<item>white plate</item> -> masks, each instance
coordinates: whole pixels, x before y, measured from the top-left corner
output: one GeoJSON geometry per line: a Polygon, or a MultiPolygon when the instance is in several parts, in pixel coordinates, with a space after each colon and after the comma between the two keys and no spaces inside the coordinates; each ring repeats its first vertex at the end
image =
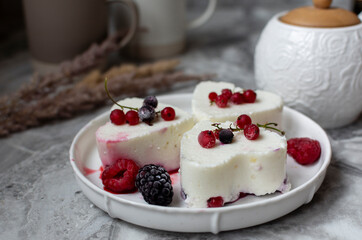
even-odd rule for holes
{"type": "MultiPolygon", "coordinates": [[[[101,163],[96,147],[95,130],[109,120],[109,111],[91,121],[78,132],[74,139],[70,149],[70,159],[77,181],[85,195],[97,206],[105,211],[112,217],[117,218],[142,226],[162,230],[182,232],[218,232],[248,227],[264,223],[280,217],[311,201],[315,193],[321,185],[331,158],[331,147],[327,135],[319,125],[304,115],[285,106],[283,113],[283,129],[287,131],[287,138],[296,137],[308,137],[316,139],[320,142],[322,150],[321,156],[318,162],[310,166],[301,166],[288,156],[287,165],[287,173],[292,186],[291,191],[283,194],[277,193],[261,197],[249,196],[243,198],[232,204],[219,208],[193,209],[185,207],[180,195],[180,188],[178,174],[171,175],[175,192],[172,204],[167,207],[149,205],[143,199],[140,193],[124,194],[117,195],[104,191],[99,177],[101,163]]],[[[187,111],[191,111],[191,93],[158,97],[160,102],[176,106],[187,111]]]]}

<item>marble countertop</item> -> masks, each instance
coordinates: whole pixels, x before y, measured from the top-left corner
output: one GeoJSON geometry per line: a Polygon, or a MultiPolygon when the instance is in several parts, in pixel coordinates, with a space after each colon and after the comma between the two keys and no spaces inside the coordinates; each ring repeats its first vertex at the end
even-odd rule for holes
{"type": "MultiPolygon", "coordinates": [[[[105,107],[96,111],[66,121],[62,121],[16,134],[0,140],[0,239],[174,239],[326,239],[359,239],[362,235],[362,117],[347,127],[327,131],[333,147],[333,157],[324,182],[310,203],[301,207],[285,216],[265,224],[244,229],[220,233],[216,235],[209,233],[192,234],[158,231],[137,226],[118,219],[113,219],[92,204],[81,191],[75,180],[68,158],[68,152],[73,138],[79,129],[96,116],[109,108],[105,107]]],[[[262,28],[271,16],[282,9],[270,6],[268,9],[255,7],[251,9],[219,9],[209,23],[196,31],[189,33],[187,51],[180,56],[183,70],[196,73],[213,72],[218,74],[218,80],[231,81],[246,88],[254,88],[253,75],[253,53],[256,42],[262,28]]],[[[0,83],[0,94],[16,89],[20,83],[28,79],[32,73],[29,52],[18,53],[7,59],[0,62],[0,80],[9,79],[0,83]]],[[[193,85],[185,87],[172,92],[192,92],[193,85]]]]}

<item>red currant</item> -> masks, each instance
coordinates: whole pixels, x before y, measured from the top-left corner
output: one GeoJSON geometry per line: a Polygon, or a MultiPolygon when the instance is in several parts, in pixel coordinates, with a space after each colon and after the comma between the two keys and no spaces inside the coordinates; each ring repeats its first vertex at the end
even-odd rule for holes
{"type": "Polygon", "coordinates": [[[215,101],[216,105],[220,108],[224,108],[227,107],[228,99],[226,96],[222,95],[218,95],[215,101]]]}
{"type": "Polygon", "coordinates": [[[219,139],[219,134],[221,130],[219,129],[215,129],[213,132],[216,139],[219,139]]]}
{"type": "Polygon", "coordinates": [[[171,121],[175,119],[175,110],[171,107],[168,107],[164,108],[161,112],[161,117],[166,121],[171,121]]]}
{"type": "Polygon", "coordinates": [[[212,197],[207,200],[208,207],[211,208],[218,207],[222,207],[224,203],[224,201],[222,197],[220,196],[216,197],[212,197]]]}
{"type": "Polygon", "coordinates": [[[258,138],[259,134],[259,128],[258,126],[254,124],[249,124],[251,125],[246,125],[244,129],[244,136],[249,140],[256,140],[258,138]]]}
{"type": "Polygon", "coordinates": [[[246,125],[250,125],[252,122],[251,118],[247,115],[245,114],[241,114],[243,115],[240,115],[237,119],[236,123],[237,125],[240,129],[244,129],[246,125]]]}
{"type": "Polygon", "coordinates": [[[123,111],[119,109],[116,109],[112,111],[110,115],[110,119],[112,123],[116,125],[120,125],[124,124],[126,119],[125,120],[125,115],[123,111]]]}
{"type": "Polygon", "coordinates": [[[206,131],[202,131],[198,136],[198,141],[200,145],[204,148],[211,148],[215,146],[216,142],[216,140],[213,132],[209,130],[204,130],[206,131]]]}
{"type": "Polygon", "coordinates": [[[130,125],[137,125],[139,123],[139,119],[138,112],[131,110],[127,112],[125,116],[126,120],[126,122],[130,125]]]}
{"type": "Polygon", "coordinates": [[[215,102],[215,101],[217,97],[218,96],[216,92],[210,92],[208,96],[208,97],[211,102],[215,102]]]}
{"type": "Polygon", "coordinates": [[[231,101],[235,104],[240,104],[244,102],[243,95],[239,92],[235,92],[237,93],[232,94],[231,99],[231,101]]]}
{"type": "Polygon", "coordinates": [[[224,96],[228,98],[226,99],[230,99],[232,95],[232,91],[229,89],[223,89],[221,95],[225,95],[224,96]]]}
{"type": "Polygon", "coordinates": [[[252,90],[248,89],[250,90],[246,90],[243,94],[245,102],[250,103],[254,103],[256,99],[256,93],[252,90]]]}

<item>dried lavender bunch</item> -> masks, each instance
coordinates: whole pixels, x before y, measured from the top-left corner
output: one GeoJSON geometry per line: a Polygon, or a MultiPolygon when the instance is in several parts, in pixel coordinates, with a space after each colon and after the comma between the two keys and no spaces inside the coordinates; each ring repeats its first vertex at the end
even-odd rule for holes
{"type": "Polygon", "coordinates": [[[201,81],[206,79],[210,79],[214,75],[187,75],[181,72],[170,72],[177,66],[178,61],[173,60],[169,61],[162,61],[137,67],[130,65],[122,65],[118,68],[114,68],[102,74],[97,70],[93,71],[82,80],[71,88],[64,89],[56,94],[50,94],[31,102],[18,102],[18,104],[14,104],[15,100],[7,97],[2,100],[10,104],[0,109],[0,138],[11,133],[20,131],[58,119],[70,118],[80,113],[91,110],[106,104],[108,99],[103,87],[103,81],[105,77],[109,77],[109,87],[110,93],[114,96],[139,96],[144,95],[150,90],[166,90],[175,83],[189,81],[201,81]]]}

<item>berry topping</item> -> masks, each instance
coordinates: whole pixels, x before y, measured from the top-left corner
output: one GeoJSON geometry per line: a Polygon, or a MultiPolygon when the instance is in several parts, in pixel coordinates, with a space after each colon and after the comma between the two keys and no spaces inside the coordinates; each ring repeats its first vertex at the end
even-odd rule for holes
{"type": "Polygon", "coordinates": [[[126,118],[126,122],[130,125],[137,125],[139,123],[139,119],[138,112],[134,111],[135,110],[131,110],[127,112],[125,118],[126,118]]]}
{"type": "Polygon", "coordinates": [[[211,102],[215,102],[215,101],[217,97],[218,96],[216,92],[210,92],[208,96],[208,97],[211,102]]]}
{"type": "Polygon", "coordinates": [[[216,197],[212,197],[207,200],[207,203],[209,208],[222,207],[224,203],[224,201],[222,197],[220,196],[216,197]]]}
{"type": "Polygon", "coordinates": [[[172,201],[173,193],[173,189],[170,177],[167,171],[162,167],[157,165],[149,164],[140,169],[136,177],[136,186],[141,193],[145,201],[150,204],[157,205],[165,206],[169,205],[172,201]]]}
{"type": "Polygon", "coordinates": [[[102,182],[105,189],[117,193],[123,193],[132,192],[135,188],[135,184],[136,176],[138,172],[139,168],[132,160],[124,159],[118,159],[115,163],[111,165],[106,167],[101,176],[102,182]]]}
{"type": "Polygon", "coordinates": [[[143,105],[152,106],[150,107],[156,108],[158,104],[158,101],[156,97],[154,96],[147,96],[144,100],[143,105]]]}
{"type": "Polygon", "coordinates": [[[112,111],[110,115],[110,119],[113,124],[117,125],[121,125],[125,123],[126,119],[125,120],[125,115],[123,111],[119,109],[116,109],[112,111]]]}
{"type": "Polygon", "coordinates": [[[254,103],[256,99],[256,93],[252,90],[248,89],[250,90],[246,90],[243,94],[245,103],[246,102],[247,103],[254,103]]]}
{"type": "Polygon", "coordinates": [[[219,139],[219,136],[221,129],[216,129],[214,130],[213,131],[214,135],[216,139],[219,139]]]}
{"type": "Polygon", "coordinates": [[[232,103],[239,105],[240,104],[244,102],[243,96],[240,92],[236,92],[232,94],[231,99],[232,103]]]}
{"type": "Polygon", "coordinates": [[[252,122],[251,118],[247,115],[245,114],[240,115],[237,119],[236,124],[240,129],[244,129],[246,125],[250,125],[252,122]]]}
{"type": "Polygon", "coordinates": [[[145,122],[149,124],[152,122],[155,117],[156,114],[154,108],[148,105],[143,105],[138,111],[138,115],[141,120],[141,121],[145,122]]]}
{"type": "Polygon", "coordinates": [[[302,165],[306,165],[311,164],[315,162],[319,159],[321,153],[321,149],[320,144],[317,140],[315,140],[308,138],[292,138],[287,141],[287,153],[293,157],[298,163],[302,165]]]}
{"type": "Polygon", "coordinates": [[[244,129],[244,136],[249,140],[256,140],[258,138],[259,134],[259,128],[258,126],[254,124],[249,124],[251,125],[246,125],[244,129]]]}
{"type": "Polygon", "coordinates": [[[166,121],[171,121],[175,119],[175,110],[171,107],[168,107],[164,108],[161,112],[161,117],[166,121]]]}
{"type": "Polygon", "coordinates": [[[229,89],[223,89],[221,95],[223,95],[228,99],[230,99],[232,95],[232,91],[229,89]]]}
{"type": "Polygon", "coordinates": [[[216,142],[216,140],[213,132],[208,130],[204,130],[206,131],[202,131],[198,136],[198,141],[200,145],[204,148],[211,148],[215,146],[216,142]]]}
{"type": "Polygon", "coordinates": [[[222,143],[227,144],[231,143],[233,139],[234,136],[233,132],[229,129],[222,129],[219,134],[219,138],[222,143]]]}
{"type": "Polygon", "coordinates": [[[225,95],[218,95],[215,101],[216,105],[220,108],[224,108],[227,107],[228,99],[225,95]]]}

